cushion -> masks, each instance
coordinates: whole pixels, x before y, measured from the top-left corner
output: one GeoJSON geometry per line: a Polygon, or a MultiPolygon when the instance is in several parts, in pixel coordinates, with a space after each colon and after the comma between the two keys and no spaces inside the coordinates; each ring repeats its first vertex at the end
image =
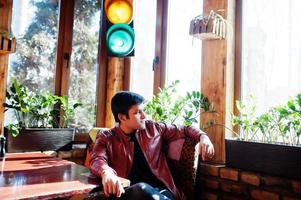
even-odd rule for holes
{"type": "Polygon", "coordinates": [[[108,128],[95,127],[91,129],[90,128],[89,135],[89,141],[87,146],[86,157],[84,165],[88,168],[90,168],[91,151],[93,150],[93,146],[94,146],[96,140],[97,134],[100,130],[108,130],[108,128]]]}
{"type": "Polygon", "coordinates": [[[168,162],[173,177],[176,185],[179,189],[183,191],[183,192],[187,198],[187,199],[191,200],[195,199],[195,192],[196,176],[197,172],[198,160],[199,157],[197,152],[195,148],[197,142],[191,138],[187,137],[183,145],[180,158],[179,160],[169,159],[168,162]]]}

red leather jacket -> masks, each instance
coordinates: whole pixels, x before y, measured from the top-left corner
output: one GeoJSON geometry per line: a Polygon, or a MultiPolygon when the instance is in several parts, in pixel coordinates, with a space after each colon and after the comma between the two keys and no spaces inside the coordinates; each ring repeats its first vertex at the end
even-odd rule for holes
{"type": "MultiPolygon", "coordinates": [[[[167,145],[172,142],[187,136],[199,141],[201,133],[200,130],[190,126],[187,127],[183,126],[168,125],[151,121],[146,121],[146,128],[142,130],[137,130],[136,137],[139,143],[152,172],[157,178],[163,182],[174,195],[177,200],[185,199],[185,196],[176,187],[169,169],[166,158],[167,156],[162,147],[166,144],[167,145]]],[[[101,177],[105,170],[111,170],[119,176],[125,178],[129,175],[132,165],[134,150],[133,143],[130,142],[130,137],[126,136],[120,128],[117,126],[110,130],[101,132],[97,136],[96,142],[93,150],[91,154],[91,167],[90,165],[91,172],[101,177]]],[[[175,148],[179,153],[179,145],[175,148]]]]}

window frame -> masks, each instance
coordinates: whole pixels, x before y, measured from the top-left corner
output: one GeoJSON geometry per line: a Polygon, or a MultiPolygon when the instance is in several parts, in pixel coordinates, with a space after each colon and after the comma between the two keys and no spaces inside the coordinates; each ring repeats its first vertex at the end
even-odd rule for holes
{"type": "MultiPolygon", "coordinates": [[[[235,19],[235,39],[234,66],[234,89],[233,108],[233,112],[237,117],[239,114],[239,112],[236,106],[236,100],[241,100],[241,67],[242,59],[241,55],[242,55],[241,51],[242,47],[242,11],[243,1],[241,0],[236,0],[235,19]]],[[[236,133],[240,133],[240,131],[239,127],[235,127],[234,130],[236,133]]]]}
{"type": "Polygon", "coordinates": [[[154,67],[153,94],[155,95],[159,92],[159,88],[163,88],[165,86],[166,74],[166,53],[167,37],[168,9],[168,0],[160,1],[162,0],[157,0],[157,13],[156,15],[157,19],[156,23],[155,50],[153,65],[154,67]]]}
{"type": "Polygon", "coordinates": [[[60,8],[59,15],[59,25],[58,34],[57,53],[55,71],[55,78],[54,76],[55,84],[55,89],[54,91],[55,95],[66,96],[68,95],[69,78],[70,70],[70,62],[72,50],[73,27],[74,13],[74,0],[59,0],[59,7],[60,8]]]}

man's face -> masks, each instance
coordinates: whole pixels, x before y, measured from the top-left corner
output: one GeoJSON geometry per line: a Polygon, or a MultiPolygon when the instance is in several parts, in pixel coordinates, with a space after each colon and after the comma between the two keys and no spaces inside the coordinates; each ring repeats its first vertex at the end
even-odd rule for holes
{"type": "Polygon", "coordinates": [[[131,133],[136,130],[139,129],[141,129],[140,130],[145,128],[145,114],[143,110],[144,109],[144,105],[142,104],[136,104],[131,107],[128,112],[128,117],[127,119],[126,115],[121,114],[119,118],[120,118],[121,124],[120,122],[122,130],[126,133],[131,133]]]}

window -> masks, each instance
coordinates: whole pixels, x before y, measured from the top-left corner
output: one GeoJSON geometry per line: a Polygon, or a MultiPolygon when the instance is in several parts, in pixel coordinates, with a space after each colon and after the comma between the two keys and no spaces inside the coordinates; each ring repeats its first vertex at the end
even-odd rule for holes
{"type": "MultiPolygon", "coordinates": [[[[54,94],[54,89],[56,65],[58,57],[56,56],[57,48],[62,41],[58,41],[59,29],[58,31],[59,9],[66,10],[64,6],[70,5],[67,1],[59,5],[59,0],[14,0],[13,5],[12,30],[17,39],[17,53],[10,55],[10,60],[8,78],[8,85],[10,85],[13,77],[26,86],[34,92],[49,91],[54,94]]],[[[99,35],[100,6],[98,1],[88,0],[74,0],[75,4],[74,9],[74,21],[72,41],[72,51],[70,65],[70,70],[69,89],[68,93],[70,104],[78,101],[82,103],[83,107],[76,109],[74,119],[68,124],[79,128],[82,132],[95,126],[96,113],[95,109],[96,105],[97,63],[97,59],[99,35]]],[[[8,111],[6,113],[6,121],[12,120],[8,111]]],[[[71,33],[67,27],[64,31],[71,33]]],[[[69,81],[64,79],[63,81],[69,81]]]]}
{"type": "Polygon", "coordinates": [[[170,84],[176,80],[180,80],[178,91],[181,94],[186,94],[187,91],[195,90],[200,91],[201,67],[202,43],[200,39],[195,39],[189,35],[189,27],[191,19],[198,15],[202,14],[203,6],[203,1],[194,0],[184,1],[178,0],[168,1],[168,22],[167,41],[166,64],[166,84],[170,84]]]}
{"type": "Polygon", "coordinates": [[[96,116],[96,95],[97,73],[97,59],[99,35],[100,8],[94,5],[96,1],[86,0],[75,0],[73,35],[71,63],[71,69],[69,87],[69,97],[70,101],[82,102],[83,106],[77,109],[72,123],[80,129],[87,130],[95,126],[96,116]]]}
{"type": "Polygon", "coordinates": [[[13,76],[19,81],[22,82],[32,91],[43,91],[47,90],[53,93],[54,89],[54,77],[55,65],[58,28],[58,1],[48,0],[43,1],[39,0],[14,0],[13,3],[12,30],[17,40],[17,52],[10,56],[8,83],[9,86],[13,76]]]}
{"type": "Polygon", "coordinates": [[[152,67],[153,61],[154,56],[155,46],[156,11],[156,1],[143,1],[135,0],[135,14],[134,18],[135,38],[135,56],[132,60],[131,83],[131,90],[138,93],[142,95],[147,99],[151,99],[153,94],[153,83],[154,75],[152,67]]]}
{"type": "MultiPolygon", "coordinates": [[[[16,78],[20,82],[21,82],[33,92],[48,91],[54,94],[54,78],[55,66],[58,29],[58,9],[59,11],[58,1],[48,0],[43,1],[35,0],[13,0],[12,23],[12,31],[17,41],[17,49],[16,53],[10,55],[7,86],[10,86],[13,78],[16,78]]],[[[8,110],[5,114],[5,123],[14,121],[12,110],[8,110]]]]}
{"type": "Polygon", "coordinates": [[[299,24],[301,2],[297,0],[284,1],[280,0],[270,1],[272,0],[244,0],[242,8],[242,43],[241,78],[242,100],[244,101],[251,94],[255,96],[257,101],[257,110],[259,114],[265,111],[269,108],[286,102],[290,96],[294,96],[301,91],[301,61],[300,57],[301,51],[301,28],[299,24]]]}

